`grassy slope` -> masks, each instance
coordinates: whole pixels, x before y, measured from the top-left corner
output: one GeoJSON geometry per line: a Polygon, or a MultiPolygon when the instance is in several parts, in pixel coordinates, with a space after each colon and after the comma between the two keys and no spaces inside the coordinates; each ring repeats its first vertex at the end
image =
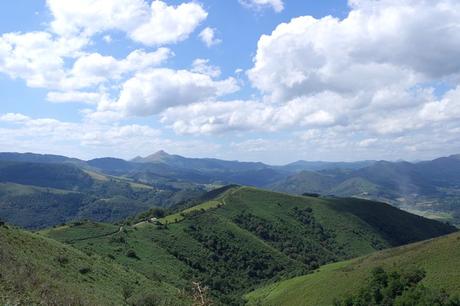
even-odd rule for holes
{"type": "Polygon", "coordinates": [[[8,303],[33,304],[43,303],[47,305],[122,305],[139,300],[140,296],[154,295],[166,305],[178,305],[186,303],[186,297],[180,295],[178,289],[166,283],[153,281],[138,273],[117,264],[111,260],[94,255],[89,256],[83,252],[37,234],[0,226],[0,304],[8,303]]]}
{"type": "Polygon", "coordinates": [[[72,228],[64,227],[51,230],[45,233],[51,238],[72,243],[77,248],[104,256],[110,256],[120,263],[126,265],[152,279],[167,281],[181,288],[188,288],[192,280],[199,280],[211,287],[214,295],[220,297],[223,303],[233,301],[234,297],[252,289],[259,284],[292,277],[310,269],[309,263],[291,251],[297,242],[311,250],[311,262],[322,264],[368,254],[376,250],[445,234],[452,230],[448,226],[405,213],[388,205],[356,199],[328,199],[294,196],[244,187],[235,187],[225,192],[217,201],[223,205],[216,206],[213,200],[197,206],[204,209],[187,209],[195,213],[184,214],[185,218],[166,227],[149,224],[133,227],[126,227],[120,232],[109,234],[115,230],[103,225],[89,224],[72,228]],[[242,213],[255,218],[271,234],[282,238],[275,241],[266,238],[255,229],[250,229],[238,223],[242,213]],[[316,227],[312,230],[310,223],[305,224],[297,218],[294,208],[304,209],[309,207],[316,227]],[[128,259],[125,254],[132,248],[140,259],[136,260],[128,259]],[[316,233],[319,229],[333,237],[325,240],[316,233]]]}
{"type": "Polygon", "coordinates": [[[460,233],[456,233],[438,238],[378,252],[371,255],[352,260],[330,264],[322,267],[314,273],[273,284],[259,289],[246,296],[250,305],[331,305],[335,298],[340,298],[350,293],[354,293],[366,283],[370,272],[375,267],[381,266],[390,270],[394,267],[404,267],[415,265],[422,268],[428,273],[423,281],[424,285],[431,288],[444,289],[451,294],[460,294],[460,247],[460,233]]]}

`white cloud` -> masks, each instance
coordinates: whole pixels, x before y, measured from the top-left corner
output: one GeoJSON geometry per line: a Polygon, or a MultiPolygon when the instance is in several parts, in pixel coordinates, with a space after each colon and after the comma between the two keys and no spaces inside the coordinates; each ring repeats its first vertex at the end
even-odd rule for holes
{"type": "Polygon", "coordinates": [[[308,16],[294,18],[288,23],[281,24],[269,35],[263,35],[259,40],[253,68],[247,72],[255,87],[277,99],[282,99],[325,90],[347,93],[353,93],[364,90],[374,90],[390,86],[396,86],[407,88],[424,81],[458,75],[460,68],[460,60],[455,55],[460,45],[460,15],[459,4],[454,1],[401,1],[386,0],[382,1],[352,1],[353,9],[345,19],[341,20],[329,16],[319,19],[308,16]]]}
{"type": "Polygon", "coordinates": [[[201,31],[199,35],[200,38],[204,44],[208,47],[210,47],[218,44],[222,42],[222,40],[215,37],[215,29],[208,27],[207,27],[201,31]]]}
{"type": "Polygon", "coordinates": [[[124,59],[118,60],[111,56],[104,56],[98,53],[85,53],[81,50],[89,42],[85,39],[73,37],[69,38],[55,37],[51,34],[46,32],[32,32],[28,33],[8,33],[0,36],[0,72],[7,74],[12,78],[19,78],[24,79],[29,87],[34,87],[64,90],[70,90],[88,87],[97,85],[109,79],[118,79],[124,74],[141,70],[161,64],[174,54],[167,48],[160,48],[153,52],[146,52],[142,50],[134,50],[124,59]],[[72,68],[66,67],[65,61],[73,62],[72,68]]]}
{"type": "Polygon", "coordinates": [[[46,32],[31,32],[29,33],[7,33],[0,36],[0,72],[7,74],[12,78],[20,78],[26,80],[28,86],[33,87],[55,87],[65,75],[64,58],[75,58],[80,54],[80,50],[88,41],[80,38],[56,38],[46,32]]]}
{"type": "Polygon", "coordinates": [[[151,11],[148,21],[140,25],[130,33],[131,38],[147,45],[157,45],[169,43],[175,43],[186,39],[207,16],[207,12],[198,4],[193,2],[180,4],[179,6],[175,7],[166,5],[163,1],[153,1],[151,5],[151,11]]]}
{"type": "Polygon", "coordinates": [[[29,117],[19,113],[7,113],[0,116],[0,121],[14,123],[20,123],[28,121],[30,119],[29,117]]]}
{"type": "Polygon", "coordinates": [[[90,87],[97,85],[111,79],[120,79],[123,75],[134,72],[140,71],[160,65],[174,54],[167,48],[160,48],[153,52],[146,52],[142,50],[133,50],[124,60],[118,60],[111,56],[104,56],[98,53],[92,53],[84,55],[78,58],[73,65],[72,69],[67,73],[67,77],[61,81],[61,88],[71,88],[69,89],[90,87]]]}
{"type": "Polygon", "coordinates": [[[47,93],[47,100],[51,102],[61,103],[66,102],[80,102],[92,104],[96,104],[102,100],[104,96],[100,93],[94,92],[70,91],[69,91],[67,92],[51,92],[47,93]]]}
{"type": "MultiPolygon", "coordinates": [[[[265,103],[254,101],[219,101],[215,102],[203,102],[177,107],[170,108],[161,114],[162,122],[171,126],[178,134],[208,134],[232,131],[279,131],[283,129],[306,127],[330,126],[338,120],[333,113],[323,110],[318,110],[301,101],[293,101],[283,106],[267,105],[265,103]]],[[[325,96],[311,98],[314,99],[329,99],[325,96]]],[[[330,95],[329,100],[335,97],[330,95]]]]}
{"type": "Polygon", "coordinates": [[[239,0],[240,3],[244,6],[254,9],[259,10],[267,7],[271,7],[274,11],[278,13],[284,10],[284,4],[282,0],[239,0]]]}
{"type": "Polygon", "coordinates": [[[116,102],[106,106],[107,110],[114,109],[122,111],[125,115],[146,116],[156,114],[170,107],[178,105],[184,105],[211,99],[234,92],[239,89],[234,78],[229,78],[222,80],[214,80],[209,76],[205,74],[191,72],[186,70],[175,70],[164,68],[153,69],[137,74],[124,83],[119,97],[116,102]]]}
{"type": "Polygon", "coordinates": [[[204,74],[214,78],[219,77],[221,73],[221,71],[219,67],[211,65],[209,62],[209,59],[205,59],[199,58],[193,61],[191,71],[194,72],[204,74]]]}
{"type": "Polygon", "coordinates": [[[141,0],[85,0],[68,3],[58,0],[48,0],[47,4],[54,18],[50,28],[56,33],[63,36],[91,36],[98,33],[110,30],[117,30],[124,31],[133,40],[149,46],[160,45],[179,42],[187,38],[207,16],[207,12],[198,3],[190,2],[181,4],[177,6],[170,6],[162,1],[152,1],[150,7],[147,1],[141,0]]]}

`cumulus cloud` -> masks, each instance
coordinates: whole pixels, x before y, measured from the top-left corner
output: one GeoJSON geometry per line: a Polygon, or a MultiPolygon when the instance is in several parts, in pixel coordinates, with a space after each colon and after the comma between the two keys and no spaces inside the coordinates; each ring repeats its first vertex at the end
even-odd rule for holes
{"type": "Polygon", "coordinates": [[[26,80],[28,86],[33,87],[56,87],[65,75],[64,58],[76,58],[80,53],[80,49],[87,43],[87,39],[77,38],[54,38],[50,33],[44,32],[31,32],[27,33],[7,33],[0,36],[0,71],[8,75],[12,78],[20,78],[26,80]]]}
{"type": "Polygon", "coordinates": [[[107,108],[113,108],[119,110],[128,115],[141,116],[147,116],[156,114],[170,107],[178,105],[185,105],[212,99],[234,92],[239,89],[235,79],[229,78],[222,80],[215,80],[208,75],[200,73],[191,72],[187,70],[175,70],[164,68],[153,69],[137,74],[124,83],[119,97],[117,101],[107,106],[107,108]]]}
{"type": "MultiPolygon", "coordinates": [[[[53,102],[108,103],[99,99],[105,95],[105,91],[115,89],[134,74],[161,65],[174,54],[171,50],[163,47],[151,52],[139,49],[133,51],[121,59],[95,52],[86,52],[87,47],[92,44],[93,35],[111,30],[125,31],[131,39],[150,46],[178,42],[187,38],[206,17],[207,13],[199,4],[192,2],[171,6],[161,1],[154,1],[150,4],[143,0],[117,0],[113,1],[85,0],[64,4],[60,1],[49,0],[47,4],[53,18],[49,26],[49,31],[40,31],[24,33],[7,33],[0,36],[0,72],[7,74],[12,78],[19,78],[25,80],[27,86],[50,89],[46,99],[53,102]]],[[[109,34],[102,36],[106,42],[112,41],[109,34]]]]}
{"type": "Polygon", "coordinates": [[[153,52],[146,52],[142,50],[134,50],[124,59],[118,60],[111,56],[104,56],[98,53],[92,53],[81,56],[75,62],[71,70],[67,72],[67,77],[60,81],[61,88],[68,88],[72,89],[89,87],[97,85],[111,79],[119,79],[126,74],[139,71],[160,65],[170,57],[173,53],[167,48],[160,48],[153,52]]]}
{"type": "Polygon", "coordinates": [[[208,27],[207,27],[201,31],[199,35],[200,38],[204,44],[208,47],[210,47],[218,44],[222,42],[222,40],[215,37],[215,29],[208,27]]]}
{"type": "MultiPolygon", "coordinates": [[[[267,105],[264,103],[256,101],[237,101],[224,101],[204,102],[183,106],[170,108],[161,114],[163,123],[168,124],[179,134],[197,134],[201,133],[205,134],[220,133],[231,131],[279,131],[283,129],[294,128],[322,126],[329,126],[335,123],[338,118],[334,117],[334,114],[324,110],[320,110],[313,108],[301,101],[293,101],[283,106],[267,105]]],[[[321,97],[315,97],[312,99],[317,99],[321,97]]]]}
{"type": "Polygon", "coordinates": [[[187,38],[207,16],[207,12],[196,2],[183,3],[177,6],[170,6],[162,1],[152,1],[150,5],[144,0],[115,0],[111,1],[99,0],[92,0],[74,1],[67,3],[57,0],[48,0],[47,4],[54,18],[51,24],[51,29],[56,33],[62,36],[91,36],[98,33],[110,30],[116,30],[123,31],[133,40],[149,46],[160,45],[179,42],[187,38]]]}
{"type": "Polygon", "coordinates": [[[79,38],[60,38],[46,32],[32,32],[28,33],[8,33],[0,36],[0,72],[7,74],[11,77],[24,79],[29,87],[34,87],[67,90],[83,88],[97,85],[109,79],[119,78],[124,74],[159,65],[174,54],[167,48],[160,48],[153,52],[146,52],[142,50],[133,50],[125,59],[119,60],[111,56],[104,56],[98,53],[86,53],[81,50],[89,42],[85,39],[79,38]],[[73,61],[72,68],[66,68],[65,61],[73,61]]]}
{"type": "Polygon", "coordinates": [[[259,10],[267,7],[271,7],[274,11],[278,13],[284,10],[284,4],[282,0],[239,0],[239,1],[243,6],[254,9],[259,10]]]}
{"type": "Polygon", "coordinates": [[[388,86],[398,85],[407,88],[420,82],[457,75],[460,70],[460,62],[455,54],[460,45],[459,19],[460,15],[459,4],[454,1],[398,1],[387,0],[383,1],[352,1],[352,12],[343,20],[329,16],[319,19],[309,16],[295,18],[288,23],[281,24],[269,35],[263,35],[259,40],[253,68],[248,71],[248,75],[254,86],[278,100],[325,90],[332,90],[337,92],[352,93],[363,90],[374,90],[388,86]]]}

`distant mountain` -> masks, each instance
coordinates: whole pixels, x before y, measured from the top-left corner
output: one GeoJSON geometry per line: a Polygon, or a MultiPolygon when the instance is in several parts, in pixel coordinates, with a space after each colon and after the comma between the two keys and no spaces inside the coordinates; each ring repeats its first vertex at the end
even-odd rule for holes
{"type": "Polygon", "coordinates": [[[271,166],[258,162],[251,162],[229,161],[210,158],[188,158],[177,155],[171,155],[162,150],[144,158],[137,157],[131,161],[141,163],[163,163],[172,167],[208,172],[213,172],[224,171],[235,172],[255,170],[270,168],[271,166]]]}
{"type": "MultiPolygon", "coordinates": [[[[153,154],[149,155],[146,157],[141,157],[139,156],[131,160],[133,162],[143,163],[154,162],[166,162],[169,160],[174,159],[174,156],[167,153],[166,151],[160,150],[153,154]]],[[[181,156],[176,155],[175,156],[179,157],[181,156]]]]}
{"type": "Polygon", "coordinates": [[[132,163],[122,159],[114,158],[96,158],[98,159],[93,159],[86,162],[90,167],[96,168],[106,173],[126,173],[131,171],[135,169],[137,167],[132,163]]]}
{"type": "Polygon", "coordinates": [[[26,162],[49,163],[59,163],[70,162],[79,163],[83,161],[75,158],[70,158],[65,156],[46,154],[25,153],[5,152],[0,152],[0,161],[9,161],[26,162]]]}
{"type": "Polygon", "coordinates": [[[79,190],[83,190],[89,187],[93,184],[93,180],[89,175],[79,168],[71,164],[46,163],[18,162],[0,162],[0,182],[8,182],[20,184],[63,189],[76,191],[79,190]]]}
{"type": "Polygon", "coordinates": [[[385,201],[409,210],[435,213],[447,213],[442,217],[455,222],[460,222],[460,204],[459,200],[460,190],[460,160],[457,155],[439,158],[434,160],[415,163],[378,161],[366,167],[351,170],[335,169],[323,170],[315,172],[307,171],[296,173],[270,185],[269,189],[297,194],[312,192],[328,195],[345,196],[352,196],[385,201]]]}
{"type": "Polygon", "coordinates": [[[300,161],[282,166],[274,166],[258,162],[250,162],[230,161],[211,158],[189,158],[178,155],[169,154],[161,150],[146,157],[137,157],[129,161],[121,159],[108,157],[98,158],[87,161],[53,155],[44,155],[28,153],[24,154],[16,153],[0,153],[0,160],[9,161],[35,162],[46,163],[72,163],[84,169],[93,170],[112,175],[121,175],[151,184],[164,180],[184,181],[201,184],[228,184],[232,183],[263,187],[281,180],[291,174],[304,170],[317,171],[329,169],[358,169],[372,164],[374,161],[366,161],[350,163],[344,162],[314,162],[300,161]]]}
{"type": "Polygon", "coordinates": [[[308,161],[300,160],[295,162],[294,162],[281,167],[285,170],[298,172],[299,171],[315,171],[335,169],[352,169],[350,170],[358,169],[370,166],[376,162],[374,161],[368,161],[346,162],[334,162],[312,161],[308,161]]]}

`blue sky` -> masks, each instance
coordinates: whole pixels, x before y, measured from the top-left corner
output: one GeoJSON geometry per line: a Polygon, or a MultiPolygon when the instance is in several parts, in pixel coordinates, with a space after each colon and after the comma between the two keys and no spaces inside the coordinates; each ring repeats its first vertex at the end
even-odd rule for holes
{"type": "Polygon", "coordinates": [[[130,158],[163,149],[169,152],[189,156],[262,161],[277,164],[297,160],[422,159],[460,152],[460,141],[457,136],[460,129],[460,89],[457,89],[460,63],[456,55],[460,42],[460,9],[454,0],[425,1],[361,0],[340,1],[246,0],[207,1],[83,0],[65,4],[56,0],[40,1],[0,1],[0,151],[54,153],[86,158],[105,156],[130,158]]]}

